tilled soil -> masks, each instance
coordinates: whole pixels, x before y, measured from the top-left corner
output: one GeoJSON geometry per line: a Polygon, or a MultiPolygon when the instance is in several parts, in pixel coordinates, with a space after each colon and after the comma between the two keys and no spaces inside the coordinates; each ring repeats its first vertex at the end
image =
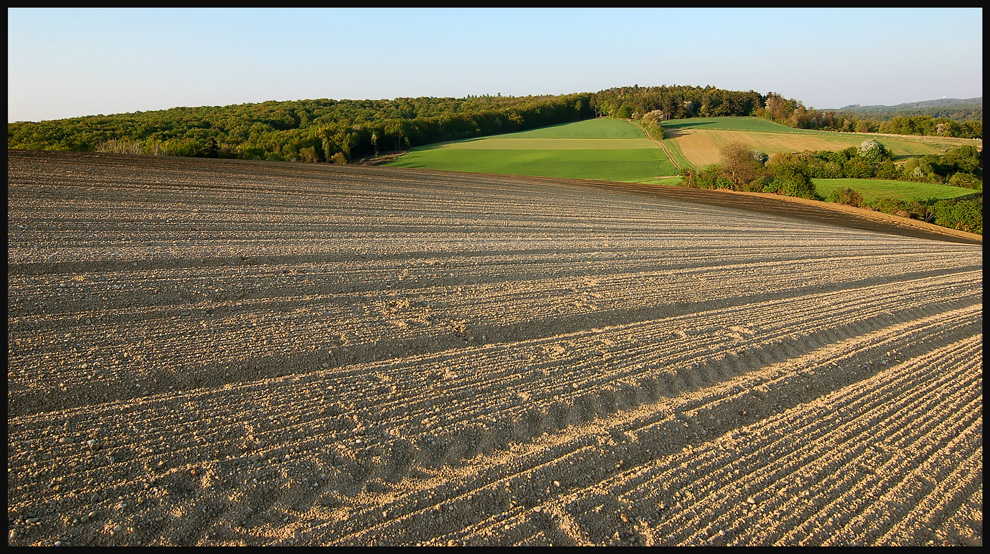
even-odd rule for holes
{"type": "Polygon", "coordinates": [[[982,238],[883,216],[758,196],[682,189],[383,168],[8,151],[8,545],[982,545],[982,238]]]}

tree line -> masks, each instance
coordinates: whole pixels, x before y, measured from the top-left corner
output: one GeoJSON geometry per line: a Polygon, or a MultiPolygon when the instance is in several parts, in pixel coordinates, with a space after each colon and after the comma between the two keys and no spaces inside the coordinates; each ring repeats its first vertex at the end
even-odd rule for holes
{"type": "Polygon", "coordinates": [[[901,113],[889,111],[876,118],[850,113],[809,109],[799,100],[785,98],[773,91],[765,95],[752,91],[729,91],[713,87],[681,86],[640,87],[636,85],[603,90],[596,93],[593,100],[596,114],[617,118],[640,119],[647,114],[656,113],[661,120],[727,116],[756,116],[794,128],[828,131],[975,138],[982,138],[982,120],[952,118],[921,114],[913,114],[911,109],[901,113]]]}
{"type": "Polygon", "coordinates": [[[45,150],[106,151],[140,154],[314,162],[348,163],[360,158],[437,142],[544,127],[593,117],[591,94],[519,97],[475,96],[460,99],[427,97],[389,100],[310,100],[254,103],[217,107],[192,107],[113,115],[100,115],[50,121],[8,123],[8,148],[45,150]]]}
{"type": "Polygon", "coordinates": [[[631,87],[618,87],[600,91],[594,96],[594,107],[598,115],[620,118],[637,119],[650,112],[657,111],[661,112],[664,119],[682,119],[695,117],[744,116],[757,115],[765,103],[765,97],[754,91],[731,91],[709,86],[704,87],[692,86],[677,86],[641,87],[635,85],[631,87]]]}
{"type": "Polygon", "coordinates": [[[808,109],[801,102],[784,98],[771,92],[767,97],[763,110],[755,115],[795,128],[842,132],[848,132],[970,138],[982,138],[982,120],[973,120],[959,121],[943,117],[935,117],[928,115],[889,115],[880,119],[857,116],[849,113],[808,109]]]}
{"type": "Polygon", "coordinates": [[[637,85],[586,93],[516,97],[496,95],[471,96],[464,98],[426,97],[385,100],[319,100],[275,101],[225,106],[188,107],[113,115],[98,115],[49,121],[8,123],[8,149],[103,151],[139,154],[341,163],[426,144],[531,129],[600,116],[642,120],[646,115],[647,130],[662,139],[661,121],[696,117],[753,116],[766,118],[792,127],[824,130],[982,138],[982,121],[961,122],[927,116],[903,116],[881,121],[805,108],[802,102],[771,93],[765,95],[752,91],[731,91],[714,87],[682,86],[641,87],[637,85]]]}
{"type": "Polygon", "coordinates": [[[888,106],[877,105],[865,106],[858,105],[839,108],[832,111],[840,115],[849,115],[866,117],[879,120],[889,120],[894,117],[913,116],[930,116],[934,118],[944,118],[959,121],[982,121],[982,97],[977,98],[932,100],[888,106]]]}

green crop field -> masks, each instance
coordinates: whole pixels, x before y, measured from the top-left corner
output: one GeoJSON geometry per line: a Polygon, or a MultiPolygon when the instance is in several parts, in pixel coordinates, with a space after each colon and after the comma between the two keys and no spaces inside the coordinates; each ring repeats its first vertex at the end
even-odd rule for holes
{"type": "Polygon", "coordinates": [[[710,117],[706,118],[695,118],[663,121],[662,126],[665,130],[683,130],[687,129],[698,130],[718,130],[787,133],[805,133],[816,132],[792,128],[757,117],[710,117]]]}
{"type": "Polygon", "coordinates": [[[869,202],[882,199],[893,199],[907,201],[933,199],[941,200],[966,196],[978,192],[971,189],[946,185],[889,180],[869,179],[845,179],[813,179],[817,193],[827,199],[833,191],[852,188],[861,194],[865,202],[869,202]]]}
{"type": "Polygon", "coordinates": [[[600,150],[567,149],[514,150],[496,149],[490,150],[447,148],[446,149],[414,150],[388,165],[400,167],[437,169],[441,170],[578,179],[604,180],[623,182],[638,182],[662,175],[672,175],[677,173],[660,149],[600,150]]]}
{"type": "MultiPolygon", "coordinates": [[[[680,181],[675,166],[658,145],[647,137],[638,123],[608,118],[600,118],[526,131],[417,147],[387,165],[392,166],[470,172],[676,185],[680,181]]],[[[982,141],[934,137],[884,136],[794,129],[756,117],[721,117],[664,121],[666,150],[680,166],[700,168],[720,161],[720,149],[735,141],[768,154],[813,150],[837,150],[859,145],[868,138],[876,138],[899,157],[941,153],[961,144],[978,144],[982,141]]],[[[953,198],[973,193],[972,189],[910,182],[863,179],[815,179],[818,193],[826,197],[834,190],[850,187],[861,193],[867,202],[883,198],[906,200],[953,198]]]]}
{"type": "Polygon", "coordinates": [[[603,138],[527,138],[511,137],[503,138],[500,136],[481,139],[476,139],[447,143],[441,148],[445,149],[498,150],[591,150],[614,149],[646,149],[657,148],[653,144],[642,139],[618,138],[609,139],[603,138]]]}
{"type": "Polygon", "coordinates": [[[608,118],[599,118],[503,135],[499,137],[516,138],[584,139],[644,139],[644,133],[640,127],[627,121],[608,118]]]}
{"type": "Polygon", "coordinates": [[[601,118],[533,130],[470,140],[445,143],[416,148],[387,165],[399,167],[424,168],[457,171],[627,182],[642,182],[677,174],[676,169],[657,145],[649,139],[638,125],[622,120],[601,118]]]}

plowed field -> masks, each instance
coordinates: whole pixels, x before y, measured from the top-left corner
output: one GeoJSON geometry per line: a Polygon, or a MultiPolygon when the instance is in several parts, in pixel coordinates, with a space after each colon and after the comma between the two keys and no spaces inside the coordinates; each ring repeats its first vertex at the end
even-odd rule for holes
{"type": "Polygon", "coordinates": [[[784,200],[709,191],[385,168],[8,151],[8,545],[982,545],[982,239],[784,200]]]}

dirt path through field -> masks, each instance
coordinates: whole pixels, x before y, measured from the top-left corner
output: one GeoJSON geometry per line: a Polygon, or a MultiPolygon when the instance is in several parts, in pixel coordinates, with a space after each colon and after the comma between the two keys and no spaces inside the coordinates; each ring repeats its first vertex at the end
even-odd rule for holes
{"type": "Polygon", "coordinates": [[[982,545],[982,241],[932,229],[840,215],[813,205],[711,191],[387,168],[9,151],[8,156],[8,545],[982,545]]]}
{"type": "Polygon", "coordinates": [[[642,129],[645,135],[648,139],[659,147],[664,153],[667,159],[674,167],[680,173],[681,167],[675,158],[668,149],[667,146],[663,140],[658,140],[653,137],[644,129],[642,129]]]}

